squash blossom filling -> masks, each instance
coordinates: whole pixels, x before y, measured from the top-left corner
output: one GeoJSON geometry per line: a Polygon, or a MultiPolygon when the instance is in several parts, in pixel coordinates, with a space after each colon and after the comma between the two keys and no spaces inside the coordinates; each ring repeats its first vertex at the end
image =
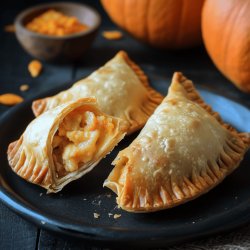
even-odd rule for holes
{"type": "Polygon", "coordinates": [[[73,172],[79,169],[79,167],[91,161],[95,157],[97,150],[101,145],[106,134],[111,134],[115,127],[112,118],[99,115],[97,115],[93,112],[95,111],[78,109],[66,116],[60,125],[53,139],[52,145],[53,147],[53,157],[57,173],[59,177],[65,176],[68,172],[73,172]]]}

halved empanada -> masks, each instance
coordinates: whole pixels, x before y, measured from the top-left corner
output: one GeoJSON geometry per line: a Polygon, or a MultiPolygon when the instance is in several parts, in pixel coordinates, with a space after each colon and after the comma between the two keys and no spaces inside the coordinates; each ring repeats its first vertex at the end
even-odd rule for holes
{"type": "Polygon", "coordinates": [[[86,78],[77,82],[69,89],[51,97],[34,101],[32,107],[34,114],[37,116],[46,111],[68,101],[76,100],[85,97],[93,96],[97,98],[97,101],[101,110],[110,115],[121,118],[129,122],[130,126],[128,132],[131,133],[141,128],[146,122],[149,117],[160,103],[163,98],[160,94],[149,86],[147,77],[141,69],[135,63],[131,61],[126,53],[121,50],[116,56],[99,69],[86,78]]]}
{"type": "Polygon", "coordinates": [[[94,98],[85,98],[77,101],[66,103],[44,113],[31,122],[18,140],[10,144],[7,151],[9,163],[13,171],[26,180],[39,185],[45,188],[50,192],[58,192],[68,183],[79,178],[94,168],[102,158],[108,154],[125,135],[128,125],[126,122],[121,119],[109,116],[100,111],[94,98]]]}
{"type": "Polygon", "coordinates": [[[248,133],[239,133],[230,126],[223,122],[217,113],[213,112],[209,106],[205,104],[195,89],[191,81],[187,79],[180,73],[175,73],[167,96],[149,119],[143,129],[138,136],[129,147],[120,152],[114,162],[115,167],[104,184],[118,194],[117,202],[123,209],[132,212],[150,212],[169,208],[186,202],[195,198],[208,191],[218,184],[230,173],[239,166],[244,154],[249,147],[250,141],[248,133]]]}

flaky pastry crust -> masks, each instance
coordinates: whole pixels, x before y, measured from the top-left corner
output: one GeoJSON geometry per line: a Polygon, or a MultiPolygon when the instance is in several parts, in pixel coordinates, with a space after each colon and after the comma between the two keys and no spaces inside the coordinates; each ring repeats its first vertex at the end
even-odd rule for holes
{"type": "Polygon", "coordinates": [[[114,191],[117,195],[117,203],[121,208],[130,212],[151,212],[169,208],[182,204],[199,196],[207,192],[218,184],[229,174],[238,167],[245,153],[248,149],[250,144],[250,138],[249,133],[239,133],[231,126],[223,122],[219,114],[213,111],[210,106],[204,102],[196,90],[192,82],[178,72],[173,75],[172,83],[169,89],[169,93],[150,118],[138,136],[129,147],[119,152],[113,163],[115,166],[103,185],[114,191]]]}
{"type": "Polygon", "coordinates": [[[129,58],[126,52],[120,50],[117,55],[103,66],[94,72],[89,76],[77,82],[69,89],[54,96],[34,101],[32,107],[35,117],[46,111],[68,101],[76,100],[85,97],[96,97],[99,106],[104,113],[123,119],[130,124],[128,131],[129,134],[143,127],[149,117],[164,98],[158,92],[149,86],[148,79],[144,72],[129,58]]]}
{"type": "Polygon", "coordinates": [[[70,182],[79,178],[93,169],[99,162],[103,158],[112,150],[125,135],[128,127],[127,123],[121,119],[109,116],[100,111],[94,98],[84,98],[76,101],[66,103],[45,112],[31,122],[18,140],[10,143],[7,153],[9,164],[15,173],[24,179],[30,182],[41,186],[47,189],[48,193],[59,191],[70,182]]]}

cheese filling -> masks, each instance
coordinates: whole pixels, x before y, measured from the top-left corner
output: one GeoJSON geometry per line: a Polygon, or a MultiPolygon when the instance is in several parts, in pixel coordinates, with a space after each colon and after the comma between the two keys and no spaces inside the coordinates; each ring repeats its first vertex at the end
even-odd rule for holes
{"type": "Polygon", "coordinates": [[[65,176],[67,173],[77,171],[80,167],[94,159],[95,156],[104,139],[105,136],[113,131],[115,126],[114,126],[112,118],[101,115],[96,115],[94,111],[88,110],[77,109],[66,116],[60,125],[57,132],[54,137],[52,142],[53,148],[53,156],[57,174],[60,177],[65,176]]]}

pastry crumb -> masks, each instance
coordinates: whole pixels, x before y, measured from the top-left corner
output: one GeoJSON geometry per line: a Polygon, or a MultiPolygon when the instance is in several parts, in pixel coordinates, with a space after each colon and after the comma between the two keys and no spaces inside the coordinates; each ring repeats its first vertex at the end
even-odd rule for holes
{"type": "Polygon", "coordinates": [[[105,195],[109,198],[111,198],[111,194],[109,194],[105,195]]]}
{"type": "Polygon", "coordinates": [[[108,213],[108,215],[110,218],[113,214],[112,213],[108,213]]]}
{"type": "Polygon", "coordinates": [[[192,224],[195,224],[195,221],[193,221],[192,224]]]}
{"type": "Polygon", "coordinates": [[[122,38],[123,36],[122,32],[118,31],[114,31],[116,30],[112,31],[103,31],[102,36],[103,34],[103,37],[109,40],[118,40],[122,38]]]}
{"type": "Polygon", "coordinates": [[[21,85],[19,89],[21,90],[19,91],[27,91],[29,89],[29,85],[25,84],[24,84],[22,85],[21,85]]]}
{"type": "Polygon", "coordinates": [[[42,193],[38,194],[40,195],[40,197],[44,194],[42,193]]]}
{"type": "Polygon", "coordinates": [[[117,219],[121,217],[121,214],[114,214],[113,218],[114,216],[114,219],[117,219]]]}
{"type": "Polygon", "coordinates": [[[14,24],[8,24],[10,25],[6,25],[4,28],[5,33],[6,32],[13,33],[15,32],[15,28],[14,24]]]}
{"type": "Polygon", "coordinates": [[[84,198],[82,199],[85,201],[88,199],[84,198]]]}
{"type": "Polygon", "coordinates": [[[28,66],[28,70],[33,78],[37,77],[41,72],[42,68],[42,65],[40,61],[36,60],[32,60],[29,64],[28,66]]]}
{"type": "Polygon", "coordinates": [[[97,219],[100,217],[100,214],[97,213],[93,213],[94,218],[97,219]]]}

